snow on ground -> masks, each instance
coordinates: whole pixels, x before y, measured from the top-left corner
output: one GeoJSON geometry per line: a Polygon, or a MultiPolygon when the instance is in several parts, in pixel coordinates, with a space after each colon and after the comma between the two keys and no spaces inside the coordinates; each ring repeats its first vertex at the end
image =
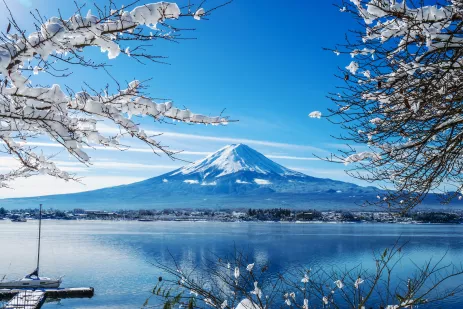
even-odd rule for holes
{"type": "Polygon", "coordinates": [[[203,186],[213,186],[217,185],[217,182],[215,181],[211,182],[207,183],[209,182],[204,182],[200,184],[203,186]]]}
{"type": "Polygon", "coordinates": [[[184,180],[184,183],[193,184],[199,184],[199,181],[197,180],[184,180]]]}
{"type": "Polygon", "coordinates": [[[237,181],[236,179],[236,183],[241,184],[250,184],[250,182],[244,181],[238,179],[237,181]]]}
{"type": "Polygon", "coordinates": [[[254,182],[260,185],[268,185],[273,184],[269,181],[264,179],[260,179],[256,178],[255,180],[254,178],[254,182]]]}

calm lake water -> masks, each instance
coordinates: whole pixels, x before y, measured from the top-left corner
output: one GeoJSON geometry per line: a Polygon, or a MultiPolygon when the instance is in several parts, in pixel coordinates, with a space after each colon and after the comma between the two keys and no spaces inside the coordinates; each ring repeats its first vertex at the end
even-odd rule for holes
{"type": "MultiPolygon", "coordinates": [[[[393,244],[398,237],[410,242],[405,249],[407,256],[398,266],[403,274],[412,271],[410,260],[418,264],[433,257],[437,259],[447,253],[445,260],[459,264],[463,256],[463,225],[411,225],[389,224],[306,224],[250,223],[178,222],[111,222],[89,221],[44,221],[43,222],[43,248],[41,273],[47,276],[64,276],[64,287],[94,287],[97,295],[92,299],[69,299],[47,304],[42,308],[103,308],[140,308],[161,273],[152,265],[158,261],[168,264],[172,262],[168,250],[182,263],[190,265],[201,261],[202,257],[212,254],[225,256],[233,252],[235,246],[249,253],[259,266],[271,262],[271,271],[280,271],[292,265],[304,265],[308,266],[342,264],[355,265],[363,262],[366,266],[371,265],[372,250],[383,250],[393,244]]],[[[20,277],[34,269],[36,258],[37,220],[25,223],[15,223],[0,220],[0,276],[20,277]]],[[[454,297],[446,303],[446,308],[463,308],[463,298],[454,297]]]]}

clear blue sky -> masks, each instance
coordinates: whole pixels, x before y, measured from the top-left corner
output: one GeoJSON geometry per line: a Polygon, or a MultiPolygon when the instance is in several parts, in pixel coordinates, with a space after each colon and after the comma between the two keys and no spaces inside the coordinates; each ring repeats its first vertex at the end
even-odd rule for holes
{"type": "MultiPolygon", "coordinates": [[[[357,26],[350,16],[340,12],[333,4],[336,0],[320,1],[316,2],[301,0],[288,3],[259,0],[235,0],[233,3],[217,11],[207,20],[196,21],[189,18],[176,24],[196,28],[195,32],[184,32],[184,36],[198,38],[177,43],[158,41],[149,49],[153,53],[168,57],[169,65],[155,64],[141,65],[123,56],[109,63],[113,65],[110,69],[112,75],[120,81],[142,80],[151,78],[149,91],[152,96],[173,99],[178,107],[186,106],[195,112],[214,115],[226,108],[226,114],[240,121],[223,127],[157,124],[147,119],[140,120],[149,130],[180,133],[176,135],[171,134],[162,138],[165,144],[198,154],[181,156],[187,160],[193,161],[201,158],[203,153],[212,152],[225,145],[235,142],[243,142],[286,166],[314,176],[345,180],[349,179],[343,172],[345,166],[312,160],[314,154],[323,155],[336,150],[338,141],[330,136],[340,134],[340,128],[323,119],[311,119],[306,115],[313,110],[325,111],[331,103],[325,96],[340,82],[333,76],[338,67],[345,67],[349,62],[348,57],[336,57],[333,53],[321,50],[343,41],[347,30],[357,26]]],[[[59,192],[91,189],[102,186],[128,182],[158,175],[182,164],[144,152],[131,152],[99,151],[91,153],[96,168],[87,169],[69,162],[68,155],[60,155],[64,167],[68,166],[84,177],[85,186],[59,183],[59,192]]],[[[31,30],[32,20],[28,11],[37,8],[47,17],[55,16],[59,7],[63,17],[70,17],[75,8],[72,0],[7,0],[21,25],[31,30]]],[[[103,72],[76,69],[74,75],[64,82],[78,91],[84,81],[100,88],[111,81],[103,72]]],[[[24,195],[22,188],[30,182],[19,182],[16,192],[0,193],[0,197],[24,195]]],[[[103,60],[106,56],[92,49],[85,54],[103,60]]],[[[0,10],[0,27],[5,29],[7,24],[5,12],[0,10]]],[[[222,0],[209,0],[204,6],[207,10],[222,0]]],[[[43,83],[64,83],[41,76],[43,83]]],[[[126,142],[139,149],[144,146],[131,140],[126,142]]],[[[99,5],[106,2],[98,0],[99,5]]]]}

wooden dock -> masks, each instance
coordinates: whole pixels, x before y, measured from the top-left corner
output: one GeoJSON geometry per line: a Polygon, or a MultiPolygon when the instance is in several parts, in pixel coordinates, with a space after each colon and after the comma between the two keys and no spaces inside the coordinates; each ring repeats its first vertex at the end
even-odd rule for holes
{"type": "Polygon", "coordinates": [[[94,288],[62,288],[60,289],[37,289],[33,290],[21,289],[0,289],[0,300],[5,300],[10,299],[3,308],[6,309],[40,309],[47,298],[55,299],[72,298],[91,298],[94,294],[94,288]]]}
{"type": "Polygon", "coordinates": [[[35,309],[40,308],[43,304],[45,300],[46,296],[44,291],[25,290],[17,293],[4,307],[6,309],[35,309]]]}

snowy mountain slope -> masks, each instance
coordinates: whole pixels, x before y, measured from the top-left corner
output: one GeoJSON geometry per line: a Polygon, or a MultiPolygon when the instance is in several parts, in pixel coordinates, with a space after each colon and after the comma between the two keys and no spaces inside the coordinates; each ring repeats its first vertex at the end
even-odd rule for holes
{"type": "Polygon", "coordinates": [[[253,172],[259,174],[270,175],[291,176],[304,177],[304,174],[290,170],[280,165],[244,144],[238,144],[236,145],[228,145],[203,159],[179,169],[169,174],[170,177],[178,175],[195,177],[200,176],[204,181],[213,179],[240,172],[253,172]]]}
{"type": "Polygon", "coordinates": [[[189,192],[192,187],[205,193],[249,193],[254,191],[258,193],[267,192],[284,192],[303,193],[348,191],[353,192],[371,192],[372,188],[364,188],[353,184],[327,179],[315,178],[287,168],[269,159],[255,150],[244,144],[227,145],[214,153],[203,159],[159,177],[150,179],[145,182],[156,183],[162,180],[165,187],[173,183],[177,189],[181,188],[189,192]],[[190,188],[186,190],[185,186],[190,188]]]}
{"type": "Polygon", "coordinates": [[[374,197],[379,190],[372,187],[363,187],[353,184],[329,179],[315,178],[287,168],[271,160],[248,146],[241,144],[227,146],[203,159],[163,175],[132,184],[73,194],[49,196],[19,199],[1,200],[0,204],[10,207],[9,204],[22,205],[34,205],[41,202],[53,207],[76,208],[102,208],[109,209],[130,208],[134,209],[152,207],[161,208],[184,207],[225,207],[242,207],[250,204],[265,207],[297,207],[301,205],[307,206],[340,205],[345,204],[347,200],[351,206],[367,197],[374,197]]]}

